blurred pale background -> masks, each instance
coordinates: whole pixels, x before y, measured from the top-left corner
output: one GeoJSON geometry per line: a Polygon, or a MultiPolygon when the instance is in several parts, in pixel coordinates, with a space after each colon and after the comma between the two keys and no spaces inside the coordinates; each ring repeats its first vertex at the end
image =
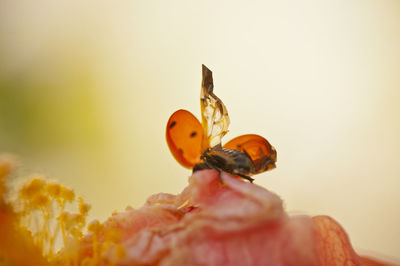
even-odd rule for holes
{"type": "Polygon", "coordinates": [[[183,107],[200,117],[199,97],[202,62],[213,70],[216,94],[226,103],[231,119],[230,133],[225,137],[225,141],[243,133],[257,133],[269,139],[278,151],[278,166],[276,170],[256,176],[256,183],[278,193],[291,213],[326,214],[333,216],[344,226],[357,250],[374,252],[400,259],[400,167],[400,1],[245,1],[241,2],[221,1],[119,1],[0,1],[0,150],[18,155],[23,166],[19,174],[42,173],[74,188],[92,204],[91,218],[105,219],[114,210],[122,210],[128,205],[139,207],[150,194],[158,192],[179,193],[186,184],[190,171],[181,167],[170,154],[165,141],[165,124],[172,112],[183,107]]]}

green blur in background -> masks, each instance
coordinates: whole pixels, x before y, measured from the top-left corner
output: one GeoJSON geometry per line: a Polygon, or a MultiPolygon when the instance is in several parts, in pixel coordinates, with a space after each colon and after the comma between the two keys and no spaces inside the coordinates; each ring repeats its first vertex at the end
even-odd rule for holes
{"type": "Polygon", "coordinates": [[[253,133],[265,136],[278,151],[277,169],[255,176],[257,183],[281,195],[289,213],[324,214],[331,215],[343,225],[358,250],[399,258],[400,218],[399,206],[400,169],[397,162],[400,154],[400,2],[396,1],[254,1],[250,2],[202,1],[198,3],[183,1],[122,1],[87,3],[68,1],[22,1],[0,0],[0,151],[15,154],[20,160],[19,177],[40,173],[72,187],[92,204],[91,218],[105,219],[115,210],[121,211],[127,206],[140,207],[149,195],[160,192],[178,193],[186,186],[190,171],[181,167],[170,154],[165,141],[165,124],[175,110],[185,108],[200,117],[199,100],[202,64],[207,65],[214,73],[215,92],[227,106],[231,120],[230,130],[224,141],[242,134],[253,133]]]}
{"type": "Polygon", "coordinates": [[[103,126],[99,112],[99,107],[94,99],[96,94],[92,78],[87,69],[76,68],[72,71],[67,69],[55,81],[53,76],[39,77],[42,71],[47,72],[39,66],[33,70],[29,70],[2,78],[0,86],[0,98],[1,144],[3,148],[15,148],[31,152],[51,149],[55,147],[65,148],[73,144],[79,144],[83,146],[97,146],[101,143],[104,130],[100,127],[103,126]]]}

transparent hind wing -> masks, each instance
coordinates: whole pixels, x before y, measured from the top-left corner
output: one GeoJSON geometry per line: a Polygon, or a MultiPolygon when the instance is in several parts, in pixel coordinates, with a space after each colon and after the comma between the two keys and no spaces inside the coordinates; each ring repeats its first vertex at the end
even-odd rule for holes
{"type": "Polygon", "coordinates": [[[213,83],[212,72],[204,65],[202,65],[202,80],[201,95],[200,99],[201,101],[201,105],[202,125],[204,133],[205,140],[203,142],[203,150],[209,147],[221,146],[221,140],[223,136],[227,133],[230,122],[227,109],[223,103],[213,92],[213,83]]]}

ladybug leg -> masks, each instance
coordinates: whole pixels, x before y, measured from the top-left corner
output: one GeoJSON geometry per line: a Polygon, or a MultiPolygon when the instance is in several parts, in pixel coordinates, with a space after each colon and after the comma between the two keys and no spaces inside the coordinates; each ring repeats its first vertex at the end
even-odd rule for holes
{"type": "Polygon", "coordinates": [[[221,170],[218,168],[214,166],[213,165],[206,162],[204,163],[209,169],[213,169],[217,171],[218,173],[218,177],[220,184],[224,184],[221,177],[221,170]]]}
{"type": "Polygon", "coordinates": [[[218,178],[220,183],[223,184],[223,182],[221,176],[221,171],[219,169],[215,169],[218,173],[218,178]]]}
{"type": "Polygon", "coordinates": [[[247,180],[251,183],[253,183],[254,179],[248,176],[241,174],[234,174],[241,177],[247,180]]]}
{"type": "Polygon", "coordinates": [[[203,163],[200,164],[195,164],[195,165],[192,172],[194,173],[195,172],[200,170],[209,169],[213,169],[211,168],[207,165],[203,163]]]}
{"type": "Polygon", "coordinates": [[[203,163],[199,164],[195,164],[195,165],[192,172],[194,173],[194,172],[206,169],[213,169],[217,171],[218,173],[218,178],[220,183],[223,184],[223,182],[221,176],[221,170],[210,165],[206,163],[203,163]]]}

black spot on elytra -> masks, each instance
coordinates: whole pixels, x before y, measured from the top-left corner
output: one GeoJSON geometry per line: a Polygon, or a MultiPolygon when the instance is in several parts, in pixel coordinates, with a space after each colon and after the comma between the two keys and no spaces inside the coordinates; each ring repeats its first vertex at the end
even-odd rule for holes
{"type": "Polygon", "coordinates": [[[176,121],[173,121],[170,125],[169,127],[170,129],[176,125],[176,121]]]}
{"type": "Polygon", "coordinates": [[[197,134],[196,130],[195,132],[194,130],[192,133],[191,131],[190,137],[192,138],[196,136],[197,134]]]}
{"type": "Polygon", "coordinates": [[[183,150],[180,148],[179,147],[179,151],[182,155],[183,154],[183,150]]]}

